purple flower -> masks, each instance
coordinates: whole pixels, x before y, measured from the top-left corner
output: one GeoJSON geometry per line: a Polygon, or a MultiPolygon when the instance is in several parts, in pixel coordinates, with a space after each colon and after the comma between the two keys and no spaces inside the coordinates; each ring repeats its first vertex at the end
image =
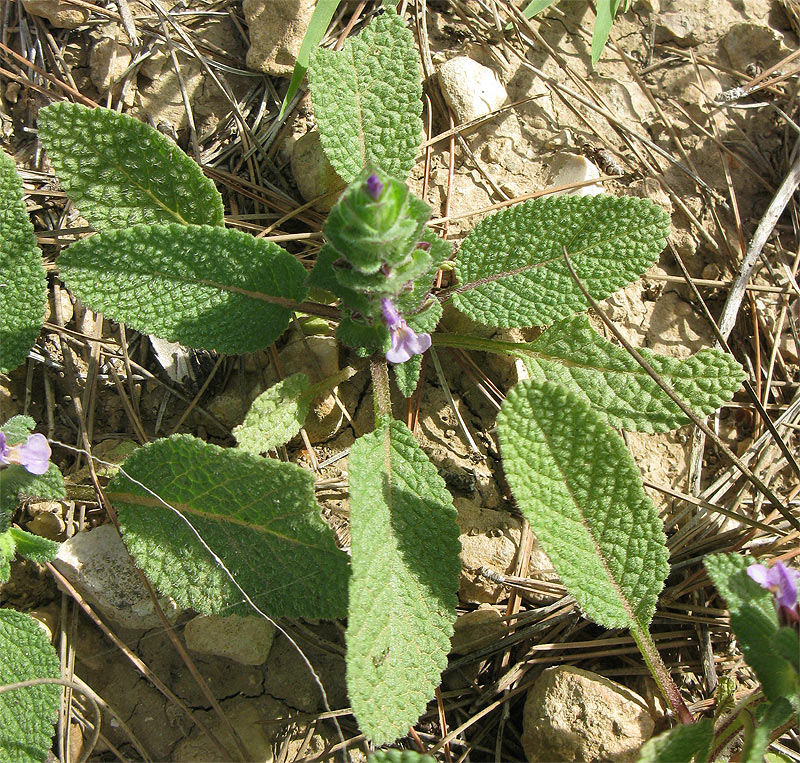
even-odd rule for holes
{"type": "Polygon", "coordinates": [[[392,345],[386,356],[387,361],[394,363],[401,363],[407,361],[414,355],[424,353],[431,345],[431,338],[429,334],[425,333],[418,334],[412,329],[408,325],[399,313],[390,299],[384,298],[381,302],[383,316],[391,335],[392,345]]]}
{"type": "Polygon", "coordinates": [[[384,185],[375,173],[369,175],[366,181],[365,188],[366,192],[375,200],[377,201],[384,189],[384,185]]]}
{"type": "Polygon", "coordinates": [[[762,587],[772,592],[775,597],[780,612],[795,619],[797,615],[798,589],[797,581],[800,577],[800,571],[785,566],[782,562],[778,561],[771,567],[767,567],[761,564],[752,564],[747,569],[748,576],[762,587]]]}
{"type": "Polygon", "coordinates": [[[28,436],[25,442],[14,446],[9,446],[4,434],[0,431],[0,464],[18,464],[22,466],[29,472],[36,475],[41,475],[47,472],[49,468],[49,461],[51,454],[51,449],[44,435],[36,433],[28,436]]]}

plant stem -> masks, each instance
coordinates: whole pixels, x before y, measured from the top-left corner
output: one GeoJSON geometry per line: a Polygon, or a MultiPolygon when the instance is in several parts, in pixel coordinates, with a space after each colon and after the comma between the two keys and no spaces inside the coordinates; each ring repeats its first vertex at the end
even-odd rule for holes
{"type": "Polygon", "coordinates": [[[673,681],[666,666],[661,658],[657,648],[647,629],[637,623],[629,629],[642,655],[662,694],[682,724],[689,724],[694,723],[694,718],[683,700],[677,687],[673,681]]]}
{"type": "Polygon", "coordinates": [[[392,418],[391,401],[387,363],[380,355],[373,355],[370,359],[370,369],[373,385],[373,400],[376,426],[383,420],[392,418]]]}

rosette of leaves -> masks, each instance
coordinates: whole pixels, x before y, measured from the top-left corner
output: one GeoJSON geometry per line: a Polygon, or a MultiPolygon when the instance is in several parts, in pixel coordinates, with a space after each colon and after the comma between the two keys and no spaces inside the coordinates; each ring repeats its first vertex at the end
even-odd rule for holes
{"type": "Polygon", "coordinates": [[[437,268],[450,252],[449,246],[424,226],[430,215],[430,207],[411,193],[403,182],[370,165],[350,184],[332,210],[324,228],[326,243],[309,278],[309,285],[325,289],[341,299],[343,316],[337,335],[342,342],[357,349],[363,355],[387,350],[391,339],[381,314],[381,300],[389,297],[403,315],[428,331],[435,327],[440,314],[439,305],[427,300],[437,268]],[[376,199],[367,188],[367,179],[375,176],[383,187],[376,199]]]}

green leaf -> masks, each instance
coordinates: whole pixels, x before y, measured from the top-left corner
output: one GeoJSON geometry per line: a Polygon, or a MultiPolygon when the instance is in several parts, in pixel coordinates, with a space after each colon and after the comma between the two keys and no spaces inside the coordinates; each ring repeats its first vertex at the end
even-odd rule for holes
{"type": "Polygon", "coordinates": [[[47,296],[46,289],[47,285],[46,276],[34,231],[24,203],[22,183],[13,160],[0,150],[0,272],[2,276],[2,286],[0,290],[0,373],[7,373],[23,363],[41,331],[44,319],[47,296]]]}
{"type": "Polygon", "coordinates": [[[282,121],[289,103],[299,88],[309,66],[310,54],[320,43],[341,0],[317,0],[316,4],[298,53],[296,62],[286,95],[284,97],[277,119],[282,121]]]}
{"type": "Polygon", "coordinates": [[[608,39],[613,21],[619,7],[621,0],[598,0],[597,5],[597,14],[593,28],[592,43],[592,66],[595,66],[601,56],[606,43],[608,39]]]}
{"type": "Polygon", "coordinates": [[[600,195],[581,197],[568,196],[550,197],[525,202],[485,218],[470,231],[459,251],[455,269],[458,285],[452,298],[455,306],[473,320],[489,326],[508,327],[547,325],[587,308],[587,302],[570,275],[562,255],[565,246],[576,271],[591,295],[598,301],[637,279],[654,263],[665,244],[669,229],[669,218],[662,208],[645,199],[600,195]]]}
{"type": "Polygon", "coordinates": [[[393,176],[405,179],[413,166],[422,135],[420,69],[412,34],[393,10],[387,7],[382,16],[371,22],[359,36],[347,40],[339,53],[318,48],[311,56],[309,74],[313,105],[324,150],[336,172],[348,183],[371,163],[393,176]]]}
{"type": "MultiPolygon", "coordinates": [[[[31,763],[44,761],[49,753],[60,701],[61,687],[57,685],[40,685],[0,693],[0,763],[31,763]]],[[[58,657],[42,628],[31,616],[9,609],[0,609],[0,686],[41,678],[60,678],[58,657]]]]}
{"type": "Polygon", "coordinates": [[[522,11],[523,15],[527,18],[530,19],[547,8],[554,4],[556,0],[532,0],[528,4],[522,11]]]}
{"type": "Polygon", "coordinates": [[[4,523],[8,529],[4,530],[0,526],[0,583],[8,582],[10,575],[10,564],[18,553],[25,558],[38,563],[52,561],[58,552],[60,544],[26,532],[15,527],[8,527],[8,522],[4,523]]]}
{"type": "Polygon", "coordinates": [[[368,763],[436,763],[436,759],[429,755],[423,754],[410,750],[387,749],[385,750],[377,750],[368,757],[368,763]]]}
{"type": "Polygon", "coordinates": [[[707,759],[712,741],[714,728],[713,719],[705,718],[691,724],[677,726],[647,741],[641,748],[638,763],[690,763],[693,759],[699,762],[707,759]]]}
{"type": "Polygon", "coordinates": [[[759,722],[745,736],[744,743],[740,759],[744,763],[763,763],[765,753],[773,732],[789,720],[793,711],[792,703],[785,697],[778,697],[763,710],[759,722]]]}
{"type": "MultiPolygon", "coordinates": [[[[526,351],[524,360],[532,379],[562,384],[586,401],[602,415],[612,427],[634,431],[663,432],[685,425],[691,422],[625,349],[609,342],[594,331],[586,314],[581,314],[558,322],[535,341],[524,346],[533,352],[529,355],[526,351]]],[[[660,355],[646,349],[639,349],[641,354],[679,396],[700,416],[708,415],[732,398],[741,385],[745,375],[742,368],[731,355],[715,349],[704,349],[689,358],[681,359],[660,355]]]]}
{"type": "Polygon", "coordinates": [[[251,352],[269,346],[287,327],[292,312],[291,305],[305,298],[305,271],[298,261],[279,246],[236,230],[217,227],[170,225],[139,225],[125,230],[103,232],[75,243],[58,259],[59,271],[66,284],[87,304],[114,320],[125,322],[137,330],[190,346],[234,354],[251,352]]]}
{"type": "Polygon", "coordinates": [[[731,625],[745,659],[760,681],[765,695],[770,700],[794,696],[798,693],[798,675],[790,663],[771,648],[779,629],[778,615],[772,594],[747,576],[746,569],[754,561],[736,554],[718,554],[704,558],[704,564],[712,581],[729,608],[731,625]]]}
{"type": "MultiPolygon", "coordinates": [[[[392,365],[398,387],[401,393],[405,398],[409,398],[413,395],[418,383],[422,362],[422,355],[414,355],[409,360],[399,364],[392,365]]],[[[441,317],[443,310],[438,300],[434,300],[429,307],[420,313],[407,315],[407,324],[417,333],[430,333],[434,331],[441,317]]]]}
{"type": "Polygon", "coordinates": [[[647,628],[669,569],[665,537],[657,510],[643,488],[640,473],[623,441],[586,402],[557,384],[526,381],[514,386],[498,413],[498,433],[506,476],[518,505],[567,588],[591,619],[608,628],[647,628]]]}
{"type": "Polygon", "coordinates": [[[177,435],[147,444],[134,452],[110,483],[105,493],[118,509],[124,541],[139,566],[163,595],[169,595],[182,606],[207,614],[253,614],[217,561],[207,552],[178,511],[187,519],[255,603],[270,616],[329,618],[342,616],[346,613],[347,556],[336,548],[330,528],[322,521],[314,495],[312,474],[292,464],[258,457],[235,449],[223,449],[187,435],[177,435]]]}
{"type": "Polygon", "coordinates": [[[302,428],[309,410],[312,398],[307,394],[311,386],[308,377],[302,373],[296,373],[277,383],[261,394],[254,400],[242,424],[233,429],[233,433],[239,448],[255,455],[266,452],[291,440],[302,428]]]}
{"type": "Polygon", "coordinates": [[[165,136],[134,118],[103,108],[90,109],[73,103],[61,102],[46,107],[38,113],[39,136],[63,188],[82,214],[96,230],[123,228],[138,224],[173,223],[222,226],[224,212],[221,198],[212,181],[205,177],[198,165],[165,136]]]}
{"type": "Polygon", "coordinates": [[[772,648],[774,652],[788,661],[792,665],[796,672],[800,673],[800,637],[796,631],[789,627],[784,627],[779,628],[772,641],[772,648]]]}
{"type": "Polygon", "coordinates": [[[444,482],[417,443],[412,433],[399,421],[383,422],[375,431],[356,440],[351,449],[349,468],[353,576],[350,585],[350,602],[347,635],[347,685],[351,704],[361,730],[376,744],[388,743],[407,732],[420,716],[434,692],[447,661],[455,614],[460,566],[457,515],[444,482]]]}
{"type": "Polygon", "coordinates": [[[27,439],[37,425],[32,417],[24,415],[16,415],[7,420],[0,429],[5,436],[8,445],[16,445],[27,439]]]}

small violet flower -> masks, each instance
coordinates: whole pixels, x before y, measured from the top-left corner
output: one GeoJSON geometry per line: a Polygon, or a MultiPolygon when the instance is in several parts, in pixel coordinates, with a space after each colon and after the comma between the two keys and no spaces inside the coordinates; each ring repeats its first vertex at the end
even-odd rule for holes
{"type": "Polygon", "coordinates": [[[748,576],[762,587],[772,592],[778,605],[779,613],[791,621],[798,620],[798,579],[800,579],[800,571],[787,567],[781,562],[777,562],[770,568],[760,564],[752,564],[747,569],[748,576]]]}
{"type": "Polygon", "coordinates": [[[392,343],[390,350],[386,354],[387,361],[394,363],[401,363],[407,361],[414,355],[424,353],[431,345],[431,338],[429,334],[425,333],[418,334],[412,329],[408,325],[399,313],[390,299],[385,298],[380,301],[384,319],[390,331],[392,343]]]}
{"type": "Polygon", "coordinates": [[[28,436],[25,442],[17,445],[8,446],[4,433],[0,432],[0,464],[6,465],[11,464],[18,464],[23,466],[30,474],[41,475],[47,472],[49,468],[49,461],[51,454],[51,449],[44,435],[36,433],[28,436]]]}
{"type": "Polygon", "coordinates": [[[365,187],[366,191],[376,202],[384,190],[384,185],[378,177],[374,174],[370,174],[366,180],[365,187]]]}

